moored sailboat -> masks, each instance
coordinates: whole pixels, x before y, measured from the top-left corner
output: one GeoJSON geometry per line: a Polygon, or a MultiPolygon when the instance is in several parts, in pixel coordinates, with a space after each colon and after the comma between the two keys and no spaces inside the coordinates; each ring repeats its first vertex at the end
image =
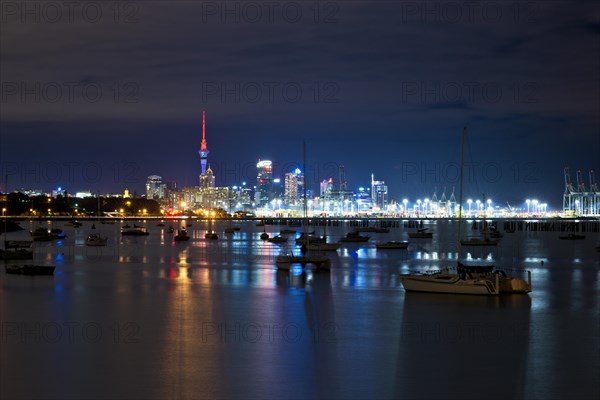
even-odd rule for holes
{"type": "MultiPolygon", "coordinates": [[[[527,293],[531,291],[531,275],[528,270],[528,282],[518,278],[506,275],[503,271],[494,271],[494,265],[480,266],[464,265],[459,260],[457,264],[456,273],[452,273],[447,269],[426,274],[407,274],[400,277],[403,286],[406,291],[429,292],[455,294],[488,295],[497,295],[501,293],[527,293]]],[[[461,238],[462,204],[464,168],[464,144],[466,137],[466,128],[464,128],[462,139],[460,180],[460,195],[458,217],[458,255],[460,259],[461,244],[465,244],[461,238]]],[[[467,243],[481,245],[481,240],[467,241],[467,243]]]]}

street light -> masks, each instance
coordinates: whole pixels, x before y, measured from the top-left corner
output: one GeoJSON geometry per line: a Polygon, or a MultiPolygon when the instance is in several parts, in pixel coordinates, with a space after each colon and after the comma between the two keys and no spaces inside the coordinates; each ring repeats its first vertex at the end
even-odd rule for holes
{"type": "Polygon", "coordinates": [[[528,217],[530,213],[530,205],[531,201],[530,199],[526,199],[527,209],[527,213],[528,217]]]}
{"type": "Polygon", "coordinates": [[[6,214],[7,209],[6,208],[2,208],[2,215],[3,217],[7,215],[6,214]]]}
{"type": "Polygon", "coordinates": [[[407,203],[408,205],[408,199],[404,198],[402,202],[403,202],[404,206],[404,213],[407,213],[408,215],[407,203]]]}
{"type": "Polygon", "coordinates": [[[481,205],[482,207],[481,202],[478,198],[475,203],[476,203],[477,213],[479,217],[479,213],[480,207],[481,205]]]}
{"type": "Polygon", "coordinates": [[[468,212],[470,216],[471,214],[471,206],[473,201],[471,201],[473,200],[469,198],[468,200],[467,198],[468,208],[468,212]]]}

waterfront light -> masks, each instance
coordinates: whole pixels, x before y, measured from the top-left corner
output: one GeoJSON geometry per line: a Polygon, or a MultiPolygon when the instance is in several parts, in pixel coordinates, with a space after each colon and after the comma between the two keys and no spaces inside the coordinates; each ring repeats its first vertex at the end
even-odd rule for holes
{"type": "Polygon", "coordinates": [[[530,199],[526,199],[527,209],[527,215],[531,214],[530,213],[530,207],[531,201],[530,199]]]}
{"type": "Polygon", "coordinates": [[[471,201],[473,200],[469,198],[468,200],[467,198],[468,208],[468,214],[471,215],[471,206],[473,201],[471,201]]]}

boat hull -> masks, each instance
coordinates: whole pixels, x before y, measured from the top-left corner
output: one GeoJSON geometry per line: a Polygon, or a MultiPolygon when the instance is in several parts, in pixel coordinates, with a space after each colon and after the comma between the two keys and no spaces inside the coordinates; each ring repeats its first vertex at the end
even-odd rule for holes
{"type": "Polygon", "coordinates": [[[404,289],[408,292],[423,292],[453,294],[484,295],[498,295],[497,287],[492,282],[478,279],[461,279],[457,276],[446,275],[442,274],[434,275],[405,275],[400,278],[404,289]]]}

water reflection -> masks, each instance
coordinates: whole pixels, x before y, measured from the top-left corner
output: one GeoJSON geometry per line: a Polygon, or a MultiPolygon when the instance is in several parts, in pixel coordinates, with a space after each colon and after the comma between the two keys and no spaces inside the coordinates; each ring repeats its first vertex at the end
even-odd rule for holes
{"type": "Polygon", "coordinates": [[[528,351],[531,298],[526,295],[494,296],[478,296],[419,293],[405,293],[402,313],[402,324],[398,338],[396,378],[397,385],[395,394],[397,398],[423,398],[442,399],[449,398],[478,399],[484,397],[489,399],[522,398],[525,390],[524,386],[528,351]],[[435,377],[436,385],[431,385],[431,376],[435,377]]]}

